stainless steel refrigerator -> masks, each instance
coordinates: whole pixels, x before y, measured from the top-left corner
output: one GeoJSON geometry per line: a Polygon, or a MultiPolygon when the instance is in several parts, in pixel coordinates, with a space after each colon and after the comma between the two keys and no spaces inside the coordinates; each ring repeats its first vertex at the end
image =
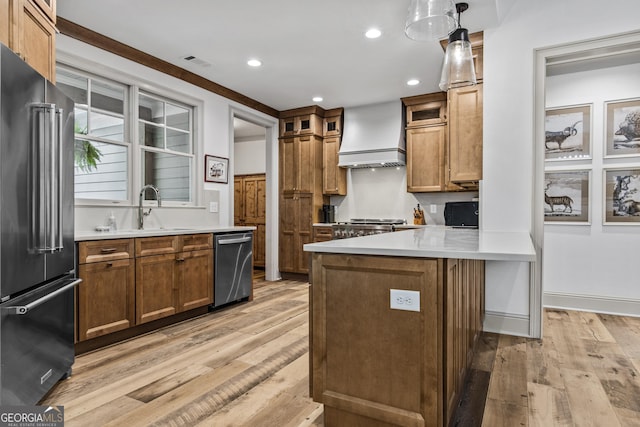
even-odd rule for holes
{"type": "Polygon", "coordinates": [[[74,361],[74,306],[73,287],[80,281],[75,278],[74,256],[74,102],[2,44],[0,51],[0,352],[0,405],[30,405],[38,403],[57,381],[69,375],[74,361]]]}

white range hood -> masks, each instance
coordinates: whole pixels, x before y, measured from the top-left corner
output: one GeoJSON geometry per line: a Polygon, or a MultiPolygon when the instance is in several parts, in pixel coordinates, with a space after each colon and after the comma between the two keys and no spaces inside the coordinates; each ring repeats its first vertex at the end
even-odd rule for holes
{"type": "Polygon", "coordinates": [[[402,102],[401,100],[344,109],[344,120],[342,141],[339,153],[339,166],[353,168],[402,166],[406,164],[406,156],[404,132],[404,119],[402,102]]]}

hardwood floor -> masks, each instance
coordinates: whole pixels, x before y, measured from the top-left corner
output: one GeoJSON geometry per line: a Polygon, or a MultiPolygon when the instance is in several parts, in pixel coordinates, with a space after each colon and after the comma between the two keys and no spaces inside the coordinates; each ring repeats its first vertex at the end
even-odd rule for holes
{"type": "MultiPolygon", "coordinates": [[[[64,405],[66,427],[84,426],[322,426],[322,406],[310,400],[308,392],[308,283],[285,281],[256,283],[253,303],[243,303],[162,329],[76,358],[72,377],[59,383],[41,404],[64,405]]],[[[454,423],[459,426],[640,426],[640,319],[568,311],[546,310],[543,341],[485,333],[472,367],[469,384],[454,423]]]]}

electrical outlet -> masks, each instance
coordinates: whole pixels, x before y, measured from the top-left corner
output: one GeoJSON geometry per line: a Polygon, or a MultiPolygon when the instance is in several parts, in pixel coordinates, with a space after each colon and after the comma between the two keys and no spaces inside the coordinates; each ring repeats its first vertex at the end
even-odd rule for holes
{"type": "Polygon", "coordinates": [[[393,309],[409,311],[413,311],[420,312],[420,292],[418,291],[401,290],[395,289],[390,289],[390,308],[393,309]]]}
{"type": "Polygon", "coordinates": [[[437,213],[437,205],[435,204],[430,204],[430,213],[434,214],[437,213]]]}
{"type": "Polygon", "coordinates": [[[209,208],[209,212],[212,213],[217,213],[218,211],[218,202],[210,202],[209,208]]]}

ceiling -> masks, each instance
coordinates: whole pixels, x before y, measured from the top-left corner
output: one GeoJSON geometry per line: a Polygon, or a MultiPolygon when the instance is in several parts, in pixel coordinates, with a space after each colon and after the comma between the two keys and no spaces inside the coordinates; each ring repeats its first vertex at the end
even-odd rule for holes
{"type": "MultiPolygon", "coordinates": [[[[57,0],[57,14],[61,17],[183,68],[280,111],[316,104],[326,109],[363,105],[438,91],[443,52],[438,41],[418,42],[404,36],[404,24],[410,0],[218,0],[187,0],[159,2],[155,0],[57,0]],[[364,37],[365,31],[372,27],[380,29],[383,36],[372,40],[364,37]],[[252,58],[260,59],[264,65],[258,68],[249,67],[246,61],[252,58]],[[421,80],[417,86],[407,86],[406,82],[411,78],[421,80]],[[313,102],[313,96],[322,96],[323,102],[313,102]],[[186,56],[195,56],[197,60],[185,61],[186,56]]],[[[498,26],[498,4],[514,0],[467,0],[470,7],[462,16],[462,26],[474,32],[498,26]]]]}

